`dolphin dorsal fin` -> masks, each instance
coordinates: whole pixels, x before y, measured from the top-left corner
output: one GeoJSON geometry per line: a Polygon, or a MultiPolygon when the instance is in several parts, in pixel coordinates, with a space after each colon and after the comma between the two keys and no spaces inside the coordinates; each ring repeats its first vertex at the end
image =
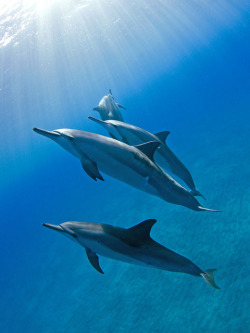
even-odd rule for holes
{"type": "Polygon", "coordinates": [[[163,131],[161,132],[156,133],[154,134],[158,139],[159,137],[159,140],[165,143],[165,142],[167,138],[170,133],[170,131],[163,131]]]}
{"type": "Polygon", "coordinates": [[[157,221],[156,219],[148,219],[128,229],[129,230],[134,232],[135,234],[136,232],[136,237],[141,240],[146,240],[150,239],[150,233],[153,226],[157,221]]]}
{"type": "Polygon", "coordinates": [[[135,147],[145,154],[147,157],[153,161],[154,161],[153,156],[157,148],[159,147],[160,143],[161,142],[155,141],[151,141],[149,142],[133,146],[135,147]]]}

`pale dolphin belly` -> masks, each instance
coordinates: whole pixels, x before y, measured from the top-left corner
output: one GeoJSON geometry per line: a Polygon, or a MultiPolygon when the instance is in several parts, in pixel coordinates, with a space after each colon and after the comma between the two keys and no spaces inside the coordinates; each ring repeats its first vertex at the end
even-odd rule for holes
{"type": "Polygon", "coordinates": [[[99,170],[101,172],[119,180],[143,191],[156,196],[160,196],[159,191],[153,186],[148,183],[148,179],[154,171],[150,169],[150,167],[144,165],[142,161],[135,159],[132,153],[126,153],[119,159],[118,160],[113,152],[111,155],[98,147],[91,144],[89,145],[86,144],[84,147],[84,151],[87,156],[92,160],[96,162],[99,170]]]}
{"type": "Polygon", "coordinates": [[[80,159],[84,163],[85,158],[95,162],[99,171],[128,184],[138,189],[158,197],[168,202],[188,207],[197,211],[200,205],[196,199],[184,188],[136,148],[127,145],[124,148],[124,143],[109,138],[88,134],[87,138],[83,136],[74,139],[72,144],[73,150],[68,149],[64,144],[64,148],[80,159]],[[77,155],[75,153],[77,149],[77,155]]]}
{"type": "Polygon", "coordinates": [[[153,246],[134,247],[129,245],[117,238],[109,235],[104,235],[97,239],[84,239],[81,243],[82,245],[90,249],[97,254],[115,260],[137,265],[151,267],[158,269],[167,271],[178,272],[199,276],[202,271],[193,263],[188,259],[160,245],[152,240],[153,246]]]}
{"type": "Polygon", "coordinates": [[[82,241],[80,240],[81,245],[90,249],[97,254],[107,258],[128,263],[137,265],[148,266],[148,264],[137,258],[132,256],[134,251],[134,249],[130,246],[129,246],[125,243],[123,243],[119,240],[114,237],[110,236],[109,237],[105,236],[105,242],[103,242],[103,239],[98,240],[96,239],[85,239],[82,241]]]}

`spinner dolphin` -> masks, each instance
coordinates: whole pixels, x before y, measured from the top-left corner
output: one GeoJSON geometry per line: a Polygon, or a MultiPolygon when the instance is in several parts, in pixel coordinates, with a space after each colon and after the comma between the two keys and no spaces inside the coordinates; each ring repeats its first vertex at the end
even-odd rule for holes
{"type": "Polygon", "coordinates": [[[109,120],[111,119],[116,120],[123,121],[123,118],[119,108],[126,109],[125,107],[118,103],[116,103],[112,95],[111,90],[109,90],[109,94],[108,95],[103,97],[99,103],[98,106],[93,109],[94,110],[98,112],[99,112],[100,116],[101,116],[102,120],[109,120]]]}
{"type": "Polygon", "coordinates": [[[128,184],[136,188],[156,196],[168,202],[175,204],[184,206],[196,211],[215,211],[201,206],[194,196],[172,178],[153,161],[153,154],[160,144],[159,142],[150,142],[135,146],[131,146],[114,139],[100,135],[83,131],[70,129],[62,129],[51,131],[47,131],[42,129],[34,128],[35,132],[51,139],[80,160],[83,168],[90,177],[95,180],[104,180],[100,171],[110,176],[128,184]]]}
{"type": "Polygon", "coordinates": [[[215,288],[220,289],[215,282],[213,276],[214,269],[210,269],[205,271],[202,270],[190,260],[183,256],[174,252],[158,243],[150,237],[150,233],[152,226],[156,223],[156,219],[149,219],[134,226],[128,229],[113,226],[105,224],[85,222],[66,222],[59,225],[55,225],[43,223],[44,226],[60,233],[73,240],[85,248],[87,256],[91,264],[98,272],[103,273],[99,263],[99,255],[116,260],[132,264],[141,265],[168,271],[184,273],[203,278],[209,285],[215,288]]]}
{"type": "Polygon", "coordinates": [[[103,121],[92,117],[88,117],[88,118],[101,125],[116,139],[130,145],[136,145],[150,141],[159,141],[160,144],[155,153],[154,156],[155,161],[162,167],[167,170],[171,172],[186,183],[186,184],[190,189],[192,194],[196,196],[202,196],[201,194],[196,188],[191,174],[187,168],[173,152],[166,143],[167,138],[170,133],[169,131],[165,131],[153,134],[145,130],[135,126],[127,123],[114,120],[107,120],[103,121]]]}

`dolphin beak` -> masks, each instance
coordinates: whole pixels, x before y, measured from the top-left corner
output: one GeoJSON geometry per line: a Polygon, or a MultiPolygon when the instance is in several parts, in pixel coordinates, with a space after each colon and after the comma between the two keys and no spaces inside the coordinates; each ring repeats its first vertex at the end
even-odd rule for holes
{"type": "Polygon", "coordinates": [[[105,125],[105,121],[100,120],[96,118],[89,116],[88,115],[88,119],[92,120],[93,121],[102,125],[103,125],[103,122],[105,125]]]}
{"type": "Polygon", "coordinates": [[[48,228],[56,231],[65,232],[65,230],[59,225],[55,225],[46,223],[42,223],[42,226],[44,226],[48,228]]]}
{"type": "Polygon", "coordinates": [[[60,134],[53,131],[49,131],[37,128],[33,128],[33,130],[37,133],[42,135],[51,139],[55,139],[53,138],[58,137],[60,136],[60,134]]]}

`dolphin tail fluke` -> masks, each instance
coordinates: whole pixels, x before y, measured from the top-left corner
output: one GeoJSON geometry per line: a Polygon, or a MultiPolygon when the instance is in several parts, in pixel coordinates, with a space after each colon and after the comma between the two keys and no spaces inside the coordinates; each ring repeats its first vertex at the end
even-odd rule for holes
{"type": "Polygon", "coordinates": [[[200,211],[204,211],[217,212],[224,212],[221,210],[215,210],[207,208],[200,206],[196,207],[199,208],[196,210],[200,211]]]}
{"type": "Polygon", "coordinates": [[[214,280],[214,276],[213,275],[214,271],[216,271],[216,269],[209,269],[201,273],[201,275],[207,284],[208,284],[214,288],[219,289],[221,288],[217,286],[214,280]]]}
{"type": "Polygon", "coordinates": [[[191,189],[190,191],[190,194],[194,196],[201,196],[205,201],[206,199],[198,190],[194,188],[195,189],[191,189]]]}

